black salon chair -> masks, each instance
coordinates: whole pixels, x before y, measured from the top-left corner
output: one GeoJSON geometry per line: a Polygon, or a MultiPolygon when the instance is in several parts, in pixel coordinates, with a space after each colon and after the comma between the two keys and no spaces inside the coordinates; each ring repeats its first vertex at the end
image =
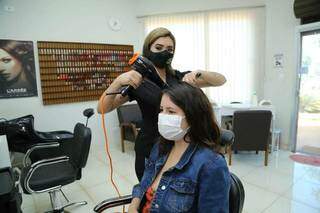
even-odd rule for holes
{"type": "MultiPolygon", "coordinates": [[[[62,143],[74,141],[73,140],[74,135],[71,132],[62,130],[58,131],[43,132],[35,130],[34,125],[34,119],[33,115],[28,115],[10,120],[5,120],[0,122],[0,135],[6,135],[7,138],[9,151],[11,152],[11,161],[15,162],[14,166],[20,168],[22,163],[19,161],[13,160],[16,152],[25,154],[34,144],[55,142],[62,143]]],[[[42,159],[55,157],[60,155],[60,150],[56,149],[49,152],[46,150],[39,150],[31,156],[32,161],[36,161],[42,159]]],[[[83,114],[86,118],[86,127],[89,119],[94,114],[94,110],[91,108],[83,110],[83,114]]]]}
{"type": "MultiPolygon", "coordinates": [[[[12,152],[17,152],[24,153],[34,144],[40,143],[57,142],[64,142],[71,141],[73,137],[73,133],[64,130],[56,131],[44,132],[35,130],[34,125],[34,119],[33,115],[28,115],[21,117],[0,123],[0,135],[6,135],[8,143],[9,151],[12,152]]],[[[86,118],[86,126],[87,126],[89,118],[93,116],[95,111],[91,108],[83,110],[83,114],[86,118]]]]}
{"type": "Polygon", "coordinates": [[[121,144],[122,152],[125,152],[124,140],[126,140],[134,142],[136,138],[141,127],[142,121],[142,117],[140,109],[138,105],[139,104],[127,104],[121,106],[117,108],[117,111],[119,122],[121,133],[121,144]]]}
{"type": "MultiPolygon", "coordinates": [[[[243,185],[239,178],[234,174],[230,172],[231,179],[231,183],[229,197],[229,213],[241,213],[242,211],[245,198],[245,193],[243,185]]],[[[132,198],[131,194],[126,196],[118,197],[105,200],[95,206],[94,211],[95,212],[100,213],[108,209],[113,208],[119,206],[126,205],[131,203],[132,198]]]]}
{"type": "Polygon", "coordinates": [[[36,131],[34,127],[34,119],[33,115],[28,115],[21,117],[7,121],[6,134],[8,145],[9,151],[14,152],[26,153],[27,150],[34,144],[38,143],[68,140],[72,139],[73,135],[71,132],[65,131],[60,131],[44,132],[36,131]]]}
{"type": "MultiPolygon", "coordinates": [[[[231,184],[229,196],[229,213],[241,213],[242,211],[245,198],[245,193],[243,185],[239,178],[234,174],[230,172],[231,180],[231,184]]],[[[95,206],[94,211],[100,213],[107,209],[113,208],[119,206],[125,205],[131,203],[132,198],[131,194],[126,196],[118,197],[105,200],[95,206]]],[[[220,143],[221,145],[227,147],[231,147],[234,141],[234,135],[232,131],[223,129],[221,130],[220,143]]]]}
{"type": "Polygon", "coordinates": [[[19,184],[14,174],[13,169],[9,167],[4,167],[6,168],[0,168],[0,206],[1,212],[10,213],[22,213],[21,207],[22,199],[21,193],[19,191],[19,184]]]}
{"type": "Polygon", "coordinates": [[[86,164],[89,152],[91,141],[91,130],[83,124],[79,123],[75,125],[72,141],[61,143],[55,142],[34,144],[27,152],[23,162],[25,167],[22,170],[20,179],[20,183],[24,193],[28,194],[49,192],[52,206],[53,208],[53,212],[63,212],[66,207],[73,205],[86,205],[86,201],[74,203],[70,203],[64,194],[61,189],[63,186],[71,183],[81,178],[81,174],[82,168],[84,168],[86,164]],[[60,156],[51,158],[47,158],[28,164],[29,157],[38,152],[44,150],[48,151],[58,149],[60,156]],[[60,198],[59,193],[63,193],[62,194],[68,203],[64,206],[60,198]]]}

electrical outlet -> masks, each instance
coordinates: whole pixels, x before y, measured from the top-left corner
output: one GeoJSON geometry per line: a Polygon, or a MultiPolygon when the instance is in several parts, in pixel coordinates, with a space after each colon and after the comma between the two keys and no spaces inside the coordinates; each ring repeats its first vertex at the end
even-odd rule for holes
{"type": "Polygon", "coordinates": [[[4,10],[7,12],[14,12],[15,10],[14,6],[12,6],[6,5],[5,7],[4,5],[4,10]]]}

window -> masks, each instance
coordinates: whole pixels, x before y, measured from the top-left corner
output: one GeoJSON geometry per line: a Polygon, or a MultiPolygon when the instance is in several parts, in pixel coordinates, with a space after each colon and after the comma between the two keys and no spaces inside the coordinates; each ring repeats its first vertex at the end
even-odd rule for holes
{"type": "Polygon", "coordinates": [[[215,102],[222,104],[230,103],[232,101],[236,101],[249,102],[253,92],[263,94],[264,68],[264,53],[265,49],[264,45],[265,39],[265,14],[263,6],[255,8],[214,11],[209,12],[154,16],[143,18],[145,27],[146,34],[157,27],[166,27],[173,33],[176,38],[177,43],[175,55],[173,62],[173,67],[181,71],[201,69],[201,70],[214,71],[221,73],[226,76],[227,82],[224,86],[207,88],[205,91],[209,98],[215,102]]]}

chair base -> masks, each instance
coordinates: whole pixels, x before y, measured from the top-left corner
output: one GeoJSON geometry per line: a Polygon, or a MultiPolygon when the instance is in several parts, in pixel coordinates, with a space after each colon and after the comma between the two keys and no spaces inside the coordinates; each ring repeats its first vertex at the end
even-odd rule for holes
{"type": "Polygon", "coordinates": [[[70,211],[66,211],[65,208],[76,205],[86,205],[87,203],[86,201],[83,201],[79,202],[75,202],[68,204],[64,206],[60,209],[52,210],[44,212],[46,213],[71,213],[70,211]]]}
{"type": "Polygon", "coordinates": [[[49,192],[52,208],[52,210],[46,212],[51,213],[58,213],[69,212],[64,209],[71,206],[80,205],[85,205],[88,203],[85,201],[78,202],[74,202],[70,203],[69,199],[66,196],[61,189],[56,189],[58,190],[51,191],[49,192]],[[62,194],[64,198],[67,202],[64,206],[62,203],[61,196],[60,196],[59,195],[60,192],[62,194]]]}
{"type": "Polygon", "coordinates": [[[46,213],[71,213],[71,212],[64,210],[53,210],[49,211],[44,212],[46,213]]]}

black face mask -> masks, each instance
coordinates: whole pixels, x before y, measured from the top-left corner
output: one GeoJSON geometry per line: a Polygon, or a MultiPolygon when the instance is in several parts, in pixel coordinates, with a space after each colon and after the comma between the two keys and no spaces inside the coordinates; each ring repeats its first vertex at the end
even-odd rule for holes
{"type": "Polygon", "coordinates": [[[173,53],[168,52],[170,51],[165,50],[164,51],[158,52],[156,52],[148,51],[148,54],[146,56],[156,67],[161,68],[165,68],[165,66],[171,63],[173,57],[173,53]]]}

